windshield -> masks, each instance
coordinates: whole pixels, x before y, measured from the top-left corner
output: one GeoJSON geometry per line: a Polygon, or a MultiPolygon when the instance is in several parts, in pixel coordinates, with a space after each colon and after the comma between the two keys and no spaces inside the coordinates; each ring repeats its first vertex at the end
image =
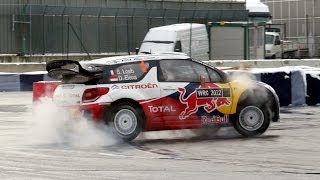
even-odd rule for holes
{"type": "Polygon", "coordinates": [[[265,38],[266,44],[273,44],[273,37],[275,36],[271,35],[266,35],[266,40],[265,38]]]}
{"type": "Polygon", "coordinates": [[[174,42],[166,41],[155,41],[153,42],[149,41],[145,41],[141,46],[139,53],[140,54],[148,54],[156,52],[173,52],[174,48],[174,42]]]}

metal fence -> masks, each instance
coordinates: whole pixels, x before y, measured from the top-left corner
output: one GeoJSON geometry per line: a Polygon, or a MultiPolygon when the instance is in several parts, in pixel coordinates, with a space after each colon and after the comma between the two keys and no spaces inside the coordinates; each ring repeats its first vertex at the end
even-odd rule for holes
{"type": "Polygon", "coordinates": [[[24,54],[71,53],[84,53],[87,51],[90,53],[130,53],[134,52],[136,47],[139,47],[145,35],[149,29],[153,27],[177,23],[190,22],[204,23],[218,21],[246,21],[248,12],[245,10],[193,10],[171,9],[120,8],[79,7],[38,5],[0,5],[0,54],[24,54]]]}

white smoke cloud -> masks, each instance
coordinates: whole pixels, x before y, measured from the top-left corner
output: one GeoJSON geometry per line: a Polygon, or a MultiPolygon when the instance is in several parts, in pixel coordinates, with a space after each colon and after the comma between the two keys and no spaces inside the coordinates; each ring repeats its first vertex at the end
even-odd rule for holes
{"type": "Polygon", "coordinates": [[[244,84],[247,86],[248,92],[247,96],[255,97],[250,99],[251,103],[255,105],[266,105],[266,111],[270,114],[274,113],[273,112],[271,108],[271,104],[266,104],[266,102],[269,102],[270,98],[268,91],[263,85],[258,85],[257,79],[253,72],[254,72],[254,69],[240,67],[239,70],[235,70],[225,71],[230,75],[230,79],[233,81],[239,81],[239,82],[244,84]]]}
{"type": "Polygon", "coordinates": [[[102,123],[98,123],[90,121],[82,117],[81,119],[72,119],[68,113],[66,108],[57,107],[50,98],[43,98],[40,102],[33,104],[33,114],[31,118],[27,119],[27,123],[28,127],[25,138],[26,138],[25,144],[38,145],[60,144],[70,146],[84,147],[101,146],[107,146],[115,144],[120,142],[118,138],[112,133],[111,129],[102,123]]]}

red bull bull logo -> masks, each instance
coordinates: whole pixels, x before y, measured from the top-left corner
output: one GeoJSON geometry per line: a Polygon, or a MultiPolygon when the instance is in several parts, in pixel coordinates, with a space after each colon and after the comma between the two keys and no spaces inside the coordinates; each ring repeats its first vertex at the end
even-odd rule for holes
{"type": "Polygon", "coordinates": [[[230,89],[228,88],[199,88],[195,90],[195,91],[191,93],[185,98],[186,90],[185,88],[179,88],[178,90],[180,93],[179,99],[181,103],[186,105],[186,108],[180,113],[179,118],[179,119],[183,120],[187,118],[191,115],[196,113],[200,107],[204,107],[204,109],[207,113],[211,113],[212,112],[218,108],[223,106],[227,106],[231,103],[229,99],[230,97],[230,89]]]}

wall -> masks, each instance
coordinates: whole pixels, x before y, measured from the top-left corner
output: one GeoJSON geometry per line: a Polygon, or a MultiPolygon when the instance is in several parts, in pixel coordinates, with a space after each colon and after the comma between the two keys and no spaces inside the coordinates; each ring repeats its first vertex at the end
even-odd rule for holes
{"type": "Polygon", "coordinates": [[[130,53],[134,52],[136,47],[139,47],[148,29],[152,27],[184,22],[193,22],[206,23],[209,21],[232,20],[246,20],[247,16],[247,12],[244,5],[245,2],[233,1],[191,1],[127,0],[17,0],[13,1],[9,0],[0,0],[0,44],[0,54],[17,54],[21,55],[30,54],[64,53],[84,53],[87,51],[91,53],[116,53],[123,52],[130,53]]]}

